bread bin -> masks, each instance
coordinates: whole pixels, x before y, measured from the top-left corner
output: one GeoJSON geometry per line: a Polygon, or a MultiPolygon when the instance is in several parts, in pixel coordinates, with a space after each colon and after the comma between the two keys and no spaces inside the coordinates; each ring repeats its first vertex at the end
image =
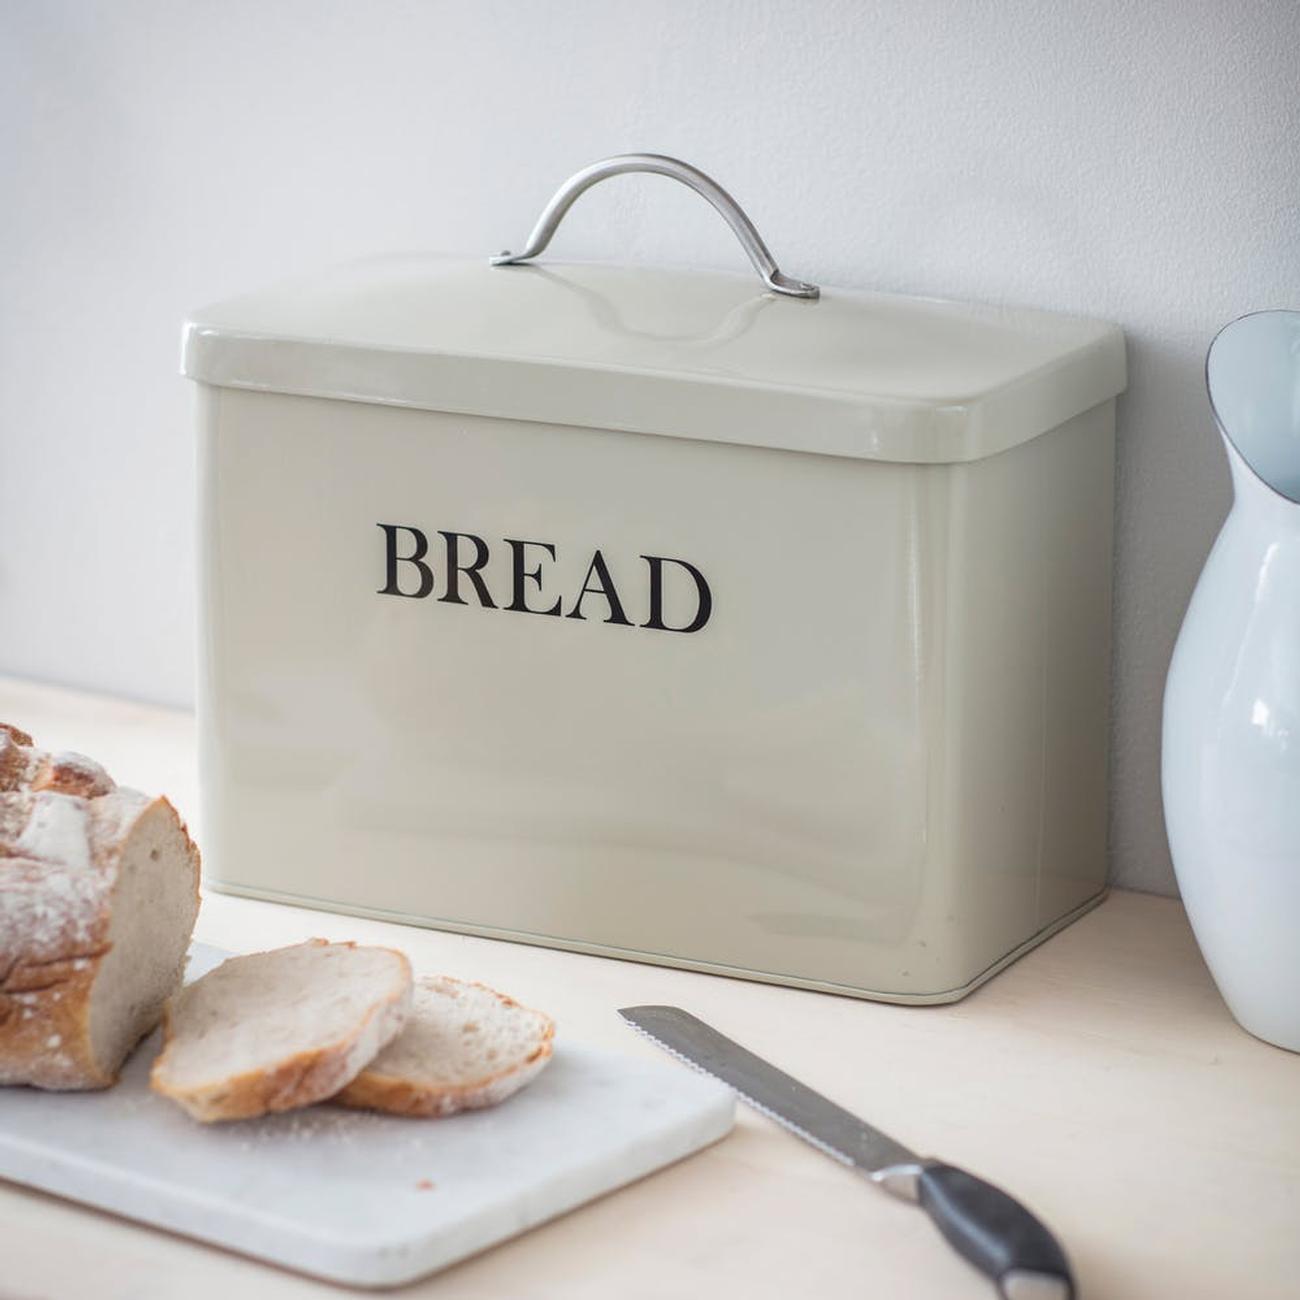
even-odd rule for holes
{"type": "Polygon", "coordinates": [[[1105,890],[1114,400],[1126,383],[1122,334],[1109,324],[1038,311],[816,288],[781,275],[745,214],[704,174],[670,159],[641,154],[594,165],[560,190],[519,258],[383,257],[202,309],[185,326],[182,367],[198,389],[201,621],[198,705],[206,879],[217,890],[896,1002],[953,1001],[1099,899],[1105,890]],[[575,197],[603,177],[632,169],[671,175],[711,201],[740,237],[761,276],[534,262],[575,197]]]}

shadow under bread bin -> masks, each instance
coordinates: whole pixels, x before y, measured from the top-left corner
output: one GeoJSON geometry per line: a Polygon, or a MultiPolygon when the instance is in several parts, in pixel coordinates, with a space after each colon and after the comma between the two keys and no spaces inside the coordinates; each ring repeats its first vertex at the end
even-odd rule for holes
{"type": "Polygon", "coordinates": [[[427,256],[374,259],[199,311],[185,328],[184,372],[199,383],[201,534],[200,740],[206,877],[212,888],[450,929],[898,1002],[954,1001],[1105,893],[1114,399],[1126,384],[1122,335],[1114,326],[1062,315],[811,287],[780,275],[746,218],[707,177],[674,161],[637,155],[588,168],[558,194],[524,256],[533,255],[580,190],[613,171],[651,169],[683,180],[722,210],[766,278],[600,265],[505,265],[427,256]]]}

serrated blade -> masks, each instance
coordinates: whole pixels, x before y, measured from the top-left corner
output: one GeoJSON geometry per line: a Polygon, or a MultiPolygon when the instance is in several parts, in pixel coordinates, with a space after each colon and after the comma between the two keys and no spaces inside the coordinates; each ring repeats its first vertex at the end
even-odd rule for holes
{"type": "Polygon", "coordinates": [[[619,1014],[632,1026],[679,1059],[731,1087],[745,1102],[836,1160],[870,1175],[897,1165],[916,1164],[919,1157],[898,1142],[679,1008],[668,1006],[641,1006],[621,1009],[619,1014]]]}

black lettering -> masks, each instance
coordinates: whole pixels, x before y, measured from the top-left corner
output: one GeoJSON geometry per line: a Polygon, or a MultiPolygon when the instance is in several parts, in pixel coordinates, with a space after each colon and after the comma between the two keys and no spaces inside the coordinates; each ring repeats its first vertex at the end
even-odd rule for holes
{"type": "Polygon", "coordinates": [[[641,555],[650,567],[650,617],[641,627],[674,632],[691,633],[701,630],[708,623],[712,610],[712,598],[709,586],[702,573],[693,565],[686,561],[655,556],[641,555]],[[663,568],[664,564],[674,564],[686,570],[694,581],[697,590],[698,602],[696,614],[690,623],[681,627],[668,626],[663,620],[663,568]]]}
{"type": "Polygon", "coordinates": [[[601,551],[596,549],[582,586],[571,611],[565,617],[582,620],[585,616],[580,612],[585,595],[592,594],[603,596],[609,606],[609,616],[603,622],[627,626],[631,626],[630,620],[626,617],[611,574],[601,551]],[[597,577],[599,585],[594,587],[590,585],[593,572],[597,577]]]}
{"type": "Polygon", "coordinates": [[[416,598],[426,598],[433,589],[434,581],[432,571],[423,561],[428,551],[428,542],[424,533],[416,527],[378,524],[386,536],[386,584],[378,593],[416,598]],[[420,574],[419,589],[413,592],[402,591],[398,582],[398,563],[413,564],[420,574]],[[399,531],[409,532],[414,537],[414,550],[410,556],[398,556],[397,551],[397,535],[399,531]]]}
{"type": "Polygon", "coordinates": [[[482,538],[475,535],[439,530],[446,543],[447,564],[446,569],[446,591],[439,601],[464,605],[468,602],[459,595],[459,579],[461,574],[470,579],[482,607],[497,608],[480,572],[489,560],[489,548],[482,538]],[[468,565],[461,565],[459,558],[458,544],[462,538],[474,544],[476,558],[468,565]]]}
{"type": "Polygon", "coordinates": [[[536,569],[526,570],[527,556],[526,548],[532,546],[539,547],[546,551],[553,561],[556,556],[556,547],[549,543],[505,538],[512,551],[513,598],[507,609],[512,611],[548,615],[559,615],[561,611],[561,602],[558,598],[552,607],[544,610],[534,609],[527,605],[525,582],[532,581],[540,591],[542,586],[540,561],[536,569]]]}

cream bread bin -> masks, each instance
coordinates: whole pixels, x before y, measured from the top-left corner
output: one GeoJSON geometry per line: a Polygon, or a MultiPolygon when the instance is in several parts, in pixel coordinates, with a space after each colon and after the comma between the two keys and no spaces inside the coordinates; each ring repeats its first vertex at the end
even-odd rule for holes
{"type": "Polygon", "coordinates": [[[1126,383],[1122,336],[1112,325],[1044,312],[814,288],[780,275],[749,222],[705,176],[671,160],[641,155],[591,167],[557,195],[522,257],[534,256],[582,188],[617,170],[657,170],[693,186],[733,224],[763,277],[564,263],[513,265],[429,256],[383,257],[200,310],[185,327],[184,370],[198,385],[201,541],[200,723],[206,872],[213,888],[456,930],[900,1002],[953,1001],[1098,900],[1105,889],[1114,400],[1126,383]]]}

